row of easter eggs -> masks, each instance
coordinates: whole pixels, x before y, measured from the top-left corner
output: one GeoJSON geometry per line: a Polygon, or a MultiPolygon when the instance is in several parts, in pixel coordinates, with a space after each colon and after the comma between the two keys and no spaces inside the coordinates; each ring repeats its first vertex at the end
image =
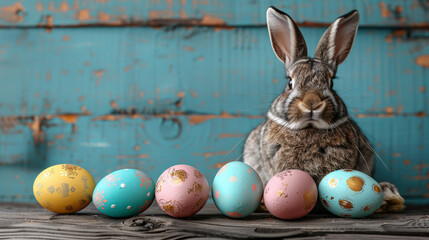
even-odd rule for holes
{"type": "MultiPolygon", "coordinates": [[[[200,171],[190,165],[176,165],[169,168],[162,173],[155,186],[150,176],[141,171],[133,169],[124,169],[113,172],[101,179],[97,186],[89,172],[79,166],[68,164],[61,164],[47,168],[38,175],[34,183],[33,190],[37,201],[45,208],[56,213],[74,213],[86,207],[92,200],[97,209],[104,214],[113,217],[129,217],[145,211],[152,203],[155,198],[161,209],[167,214],[173,217],[182,218],[191,216],[203,208],[209,197],[210,189],[206,178],[200,171]]],[[[318,196],[324,207],[337,216],[350,217],[364,217],[369,215],[379,208],[382,202],[383,194],[378,183],[366,174],[353,170],[340,170],[332,172],[324,177],[318,187],[311,177],[305,172],[298,170],[287,170],[277,174],[270,180],[264,188],[260,178],[254,169],[244,163],[236,161],[225,165],[219,170],[214,179],[211,191],[215,205],[224,215],[234,218],[243,218],[254,212],[260,204],[262,199],[269,212],[280,219],[296,219],[304,216],[310,212],[316,204],[318,196]]]]}

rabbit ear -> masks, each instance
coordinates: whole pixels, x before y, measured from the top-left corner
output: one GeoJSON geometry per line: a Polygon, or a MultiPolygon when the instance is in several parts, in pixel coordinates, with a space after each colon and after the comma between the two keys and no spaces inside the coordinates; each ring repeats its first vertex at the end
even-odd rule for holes
{"type": "Polygon", "coordinates": [[[336,70],[338,65],[344,61],[348,55],[352,47],[356,34],[358,28],[359,20],[359,14],[357,10],[353,10],[348,13],[342,16],[335,20],[325,32],[321,38],[317,46],[315,54],[315,58],[323,61],[327,63],[332,67],[334,71],[336,70]]]}
{"type": "Polygon", "coordinates": [[[307,49],[305,41],[300,31],[294,21],[285,13],[279,10],[274,7],[270,7],[267,11],[267,23],[272,47],[275,53],[280,60],[284,63],[287,69],[292,63],[301,58],[307,56],[307,49]]]}

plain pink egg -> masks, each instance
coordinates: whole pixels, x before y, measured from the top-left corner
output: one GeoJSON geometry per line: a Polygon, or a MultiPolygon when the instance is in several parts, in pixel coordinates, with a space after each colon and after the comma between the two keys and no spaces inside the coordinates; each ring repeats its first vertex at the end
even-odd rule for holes
{"type": "Polygon", "coordinates": [[[176,165],[169,168],[162,173],[157,182],[155,188],[155,194],[156,200],[159,206],[164,212],[173,217],[182,218],[188,217],[198,212],[205,204],[209,196],[210,189],[207,181],[204,175],[200,171],[193,167],[188,165],[176,165]]]}
{"type": "Polygon", "coordinates": [[[282,219],[295,219],[300,218],[308,214],[313,208],[317,201],[318,193],[316,184],[309,174],[300,170],[286,170],[272,177],[265,187],[264,196],[264,203],[269,212],[275,216],[282,219]]]}

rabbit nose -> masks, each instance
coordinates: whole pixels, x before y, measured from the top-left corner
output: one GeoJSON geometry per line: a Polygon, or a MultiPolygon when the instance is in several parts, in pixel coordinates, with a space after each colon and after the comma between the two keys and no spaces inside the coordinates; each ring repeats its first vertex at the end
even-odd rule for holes
{"type": "Polygon", "coordinates": [[[323,101],[321,99],[318,94],[314,93],[309,93],[305,95],[302,101],[300,101],[298,105],[301,110],[301,111],[306,112],[318,113],[322,112],[325,108],[326,107],[326,103],[323,101]]]}

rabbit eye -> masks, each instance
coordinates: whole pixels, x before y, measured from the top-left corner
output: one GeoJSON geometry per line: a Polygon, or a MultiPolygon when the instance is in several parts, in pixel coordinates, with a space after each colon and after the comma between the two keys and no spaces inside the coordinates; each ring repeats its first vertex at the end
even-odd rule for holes
{"type": "Polygon", "coordinates": [[[292,89],[292,84],[293,86],[292,82],[292,78],[290,77],[286,77],[287,81],[288,81],[288,85],[289,89],[292,89]]]}

